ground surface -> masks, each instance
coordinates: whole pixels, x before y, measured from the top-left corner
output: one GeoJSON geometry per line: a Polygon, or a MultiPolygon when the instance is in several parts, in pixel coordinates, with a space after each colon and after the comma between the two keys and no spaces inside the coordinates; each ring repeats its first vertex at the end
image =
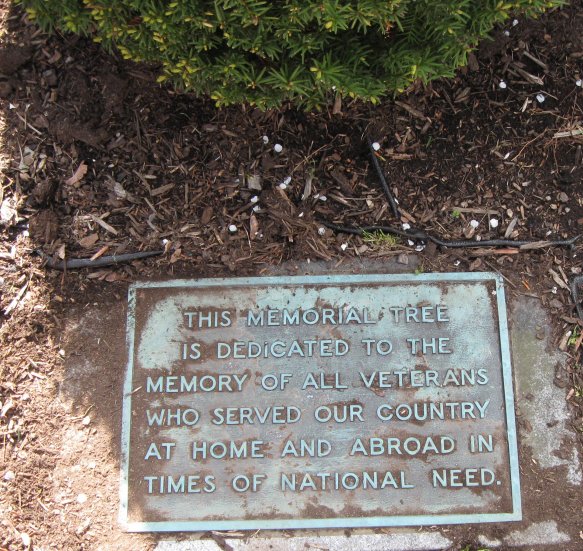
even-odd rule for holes
{"type": "MultiPolygon", "coordinates": [[[[244,108],[216,109],[211,103],[157,87],[152,69],[128,65],[82,38],[47,36],[24,22],[21,14],[3,9],[4,28],[0,51],[0,103],[3,118],[0,267],[1,352],[0,391],[1,450],[0,546],[15,550],[31,544],[64,548],[135,548],[136,544],[116,529],[117,494],[113,487],[93,501],[102,480],[116,470],[117,429],[113,428],[106,439],[96,418],[118,418],[120,403],[117,374],[95,373],[112,377],[80,398],[73,388],[82,375],[71,372],[73,345],[95,347],[95,357],[123,344],[123,307],[128,283],[136,279],[262,274],[285,262],[328,261],[332,269],[354,259],[383,261],[391,257],[413,262],[407,240],[352,236],[325,229],[323,221],[350,226],[409,223],[443,239],[499,238],[545,240],[568,238],[583,232],[583,87],[583,4],[578,1],[537,21],[520,21],[498,30],[494,41],[485,43],[455,79],[414,88],[394,102],[372,108],[344,103],[340,113],[307,114],[284,108],[266,113],[244,108]],[[37,250],[55,260],[162,250],[163,255],[119,266],[60,272],[45,267],[37,250]],[[364,134],[380,144],[379,159],[404,217],[394,221],[371,164],[364,134]],[[117,331],[105,345],[81,341],[68,320],[84,320],[80,328],[111,324],[117,331]]],[[[566,390],[570,426],[581,434],[583,427],[580,327],[567,284],[580,272],[583,243],[574,247],[445,249],[429,245],[418,253],[420,271],[499,271],[506,279],[509,296],[532,295],[552,314],[551,343],[571,357],[557,381],[566,390]]],[[[546,501],[574,538],[581,529],[581,502],[567,498],[546,501]]],[[[477,544],[475,528],[452,530],[455,548],[477,544]]],[[[146,548],[154,541],[143,537],[138,545],[146,548]]]]}

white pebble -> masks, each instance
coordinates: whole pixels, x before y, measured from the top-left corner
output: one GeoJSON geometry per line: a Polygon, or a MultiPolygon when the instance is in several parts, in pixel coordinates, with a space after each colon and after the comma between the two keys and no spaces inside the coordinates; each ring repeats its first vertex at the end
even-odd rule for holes
{"type": "Polygon", "coordinates": [[[82,424],[85,426],[88,426],[91,422],[91,418],[89,416],[85,416],[82,420],[82,424]]]}
{"type": "Polygon", "coordinates": [[[318,230],[318,234],[322,236],[326,233],[326,231],[325,227],[320,227],[318,230]]]}
{"type": "Polygon", "coordinates": [[[77,497],[77,502],[81,504],[85,503],[87,500],[88,499],[86,494],[82,493],[80,493],[77,497]]]}
{"type": "Polygon", "coordinates": [[[6,471],[3,478],[7,481],[10,481],[15,479],[15,473],[12,471],[6,471]]]}
{"type": "Polygon", "coordinates": [[[481,241],[481,239],[482,239],[480,235],[477,235],[475,239],[477,240],[475,241],[481,241]]]}
{"type": "Polygon", "coordinates": [[[380,145],[378,142],[374,142],[373,144],[372,142],[372,147],[374,151],[379,151],[381,146],[380,145]]]}
{"type": "Polygon", "coordinates": [[[229,224],[228,230],[233,233],[237,232],[237,226],[235,224],[231,224],[230,226],[229,224]]]}
{"type": "Polygon", "coordinates": [[[286,186],[290,184],[292,180],[291,176],[287,176],[283,181],[282,183],[286,185],[286,186]]]}
{"type": "Polygon", "coordinates": [[[479,226],[479,222],[477,220],[473,219],[469,222],[469,223],[471,227],[475,229],[479,226]]]}
{"type": "Polygon", "coordinates": [[[536,99],[539,103],[543,103],[545,101],[546,97],[541,93],[540,93],[536,95],[536,99]]]}
{"type": "Polygon", "coordinates": [[[402,225],[402,229],[405,230],[409,230],[411,228],[410,224],[406,223],[403,223],[402,225]]]}
{"type": "Polygon", "coordinates": [[[304,216],[304,212],[301,212],[298,214],[298,218],[302,218],[304,216]]]}
{"type": "Polygon", "coordinates": [[[276,143],[273,148],[276,153],[281,153],[283,149],[283,146],[281,144],[277,143],[276,143]]]}
{"type": "Polygon", "coordinates": [[[513,27],[514,26],[518,25],[519,21],[516,19],[514,19],[512,23],[513,27]]]}
{"type": "Polygon", "coordinates": [[[256,205],[252,208],[253,212],[259,212],[261,210],[259,206],[260,205],[256,205]]]}
{"type": "Polygon", "coordinates": [[[341,246],[341,250],[344,251],[348,248],[348,244],[346,243],[342,243],[341,246]]]}
{"type": "Polygon", "coordinates": [[[409,240],[407,241],[409,246],[413,246],[414,244],[415,243],[411,240],[409,240]]]}
{"type": "Polygon", "coordinates": [[[325,195],[321,195],[319,198],[319,200],[324,202],[327,201],[327,197],[325,195]]]}
{"type": "Polygon", "coordinates": [[[415,249],[416,252],[420,252],[424,250],[426,246],[427,245],[421,244],[420,244],[416,246],[415,249]]]}
{"type": "Polygon", "coordinates": [[[278,186],[280,189],[285,190],[287,188],[287,184],[283,182],[278,185],[278,186]]]}
{"type": "Polygon", "coordinates": [[[504,89],[508,88],[507,87],[507,85],[505,81],[503,80],[502,79],[499,83],[499,88],[504,89]]]}
{"type": "Polygon", "coordinates": [[[259,200],[258,196],[252,196],[250,200],[251,203],[257,203],[259,200]]]}
{"type": "Polygon", "coordinates": [[[491,219],[489,223],[490,223],[491,228],[497,228],[499,224],[499,221],[497,219],[493,218],[494,219],[491,219]]]}
{"type": "Polygon", "coordinates": [[[508,30],[504,30],[506,31],[503,31],[503,34],[507,37],[511,36],[510,35],[510,32],[508,30]]]}
{"type": "Polygon", "coordinates": [[[579,79],[575,82],[576,86],[581,87],[583,86],[583,81],[580,79],[579,79]]]}
{"type": "Polygon", "coordinates": [[[268,144],[269,142],[269,137],[265,135],[263,137],[262,135],[262,140],[264,144],[268,144]]]}

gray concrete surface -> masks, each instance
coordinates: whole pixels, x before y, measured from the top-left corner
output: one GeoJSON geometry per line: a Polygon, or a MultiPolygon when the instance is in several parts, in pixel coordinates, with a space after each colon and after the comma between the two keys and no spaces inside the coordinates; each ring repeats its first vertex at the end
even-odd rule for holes
{"type": "MultiPolygon", "coordinates": [[[[520,296],[509,308],[511,344],[517,408],[521,426],[519,442],[521,447],[528,446],[539,467],[543,469],[564,468],[564,479],[558,481],[559,487],[566,485],[580,485],[583,479],[580,460],[573,435],[568,428],[569,413],[565,399],[566,390],[553,385],[557,363],[564,364],[566,355],[557,351],[550,340],[550,320],[538,300],[520,296]]],[[[254,537],[249,539],[227,538],[224,542],[235,551],[269,551],[273,550],[298,551],[313,550],[342,551],[362,550],[371,551],[416,551],[449,549],[454,542],[446,531],[428,532],[413,528],[409,531],[390,534],[360,535],[347,536],[343,534],[320,536],[313,534],[287,538],[281,537],[266,538],[254,537]]],[[[494,538],[490,536],[486,524],[477,541],[489,549],[512,548],[562,550],[571,539],[553,519],[518,528],[511,522],[505,526],[504,534],[494,538]]],[[[180,542],[169,539],[159,542],[156,551],[218,551],[222,548],[215,541],[194,539],[180,542]]],[[[523,509],[528,510],[529,504],[523,501],[523,509]]]]}

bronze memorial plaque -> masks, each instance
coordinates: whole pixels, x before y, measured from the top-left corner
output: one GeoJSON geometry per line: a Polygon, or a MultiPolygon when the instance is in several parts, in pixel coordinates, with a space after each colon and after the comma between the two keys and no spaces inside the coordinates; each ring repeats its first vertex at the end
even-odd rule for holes
{"type": "Polygon", "coordinates": [[[160,531],[421,525],[520,520],[521,512],[512,383],[503,285],[498,275],[484,273],[278,277],[139,282],[130,287],[128,314],[128,361],[124,392],[120,521],[128,531],[160,531]]]}

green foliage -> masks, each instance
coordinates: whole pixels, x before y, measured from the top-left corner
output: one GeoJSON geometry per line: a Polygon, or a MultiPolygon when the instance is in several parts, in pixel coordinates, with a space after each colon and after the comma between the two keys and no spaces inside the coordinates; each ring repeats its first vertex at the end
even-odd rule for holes
{"type": "Polygon", "coordinates": [[[397,243],[397,238],[390,234],[387,234],[379,230],[373,232],[363,231],[362,236],[363,241],[373,247],[378,248],[390,248],[394,247],[397,243]]]}
{"type": "Polygon", "coordinates": [[[536,15],[549,8],[561,4],[562,0],[196,0],[17,0],[44,29],[67,31],[89,36],[109,48],[117,48],[125,59],[161,64],[160,82],[168,81],[197,93],[210,95],[220,105],[244,102],[264,108],[277,107],[284,101],[291,101],[308,109],[325,105],[338,95],[377,103],[382,95],[401,91],[417,79],[424,81],[453,74],[455,69],[466,62],[466,56],[496,23],[501,23],[512,14],[536,15]]]}

